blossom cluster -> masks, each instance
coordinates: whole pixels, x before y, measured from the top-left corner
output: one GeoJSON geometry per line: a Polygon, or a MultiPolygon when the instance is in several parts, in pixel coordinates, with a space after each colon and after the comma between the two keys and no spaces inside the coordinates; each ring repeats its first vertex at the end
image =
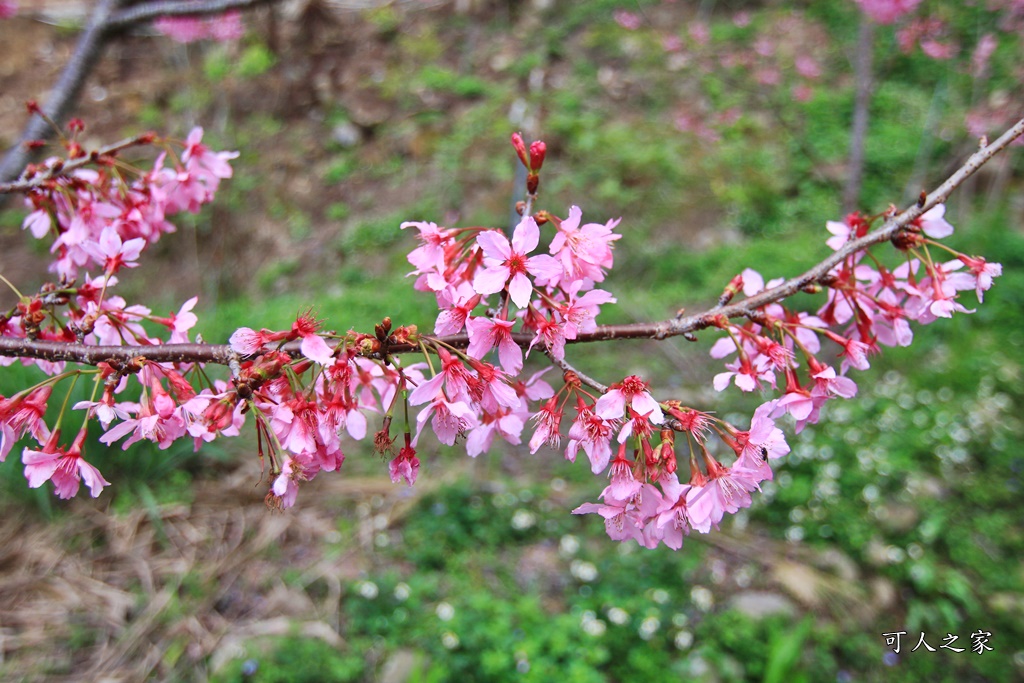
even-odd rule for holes
{"type": "MultiPolygon", "coordinates": [[[[140,170],[120,159],[115,152],[87,152],[73,139],[84,127],[80,120],[71,120],[67,159],[55,157],[28,168],[19,181],[25,187],[26,203],[30,210],[22,225],[37,239],[50,241],[53,260],[48,269],[58,277],[33,295],[21,295],[14,309],[0,314],[0,335],[7,338],[99,345],[153,346],[165,341],[147,331],[144,322],[166,330],[168,343],[187,343],[189,331],[196,323],[194,296],[166,318],[112,293],[122,268],[136,268],[142,251],[176,228],[169,219],[181,211],[195,213],[213,198],[222,180],[233,175],[229,161],[238,153],[213,151],[202,142],[203,129],[193,129],[176,156],[173,144],[148,134],[131,141],[131,145],[158,145],[163,149],[148,170],[140,170]]],[[[126,420],[105,435],[123,434],[124,424],[134,424],[148,438],[166,447],[183,433],[196,399],[196,391],[174,366],[152,364],[141,367],[117,367],[103,362],[93,373],[103,397],[74,406],[89,411],[70,448],[59,445],[60,427],[51,430],[43,420],[53,388],[61,380],[79,376],[80,370],[66,370],[66,362],[22,357],[22,364],[38,366],[49,378],[9,398],[0,397],[0,462],[6,458],[18,438],[32,436],[40,448],[26,448],[23,458],[30,487],[51,479],[60,498],[74,496],[83,478],[95,497],[107,482],[81,455],[88,418],[96,416],[106,428],[116,419],[126,420]],[[133,373],[144,389],[142,402],[116,401],[133,373]],[[174,398],[160,384],[167,381],[174,398]]],[[[8,366],[19,359],[0,356],[0,366],[8,366]]]]}
{"type": "MultiPolygon", "coordinates": [[[[911,321],[924,325],[957,312],[972,313],[957,299],[961,291],[974,291],[980,303],[1002,265],[956,252],[936,241],[953,233],[953,228],[944,218],[945,208],[941,203],[915,219],[895,243],[905,258],[891,270],[863,250],[854,252],[828,272],[826,302],[815,312],[789,310],[780,301],[756,307],[741,325],[718,315],[711,323],[727,333],[712,346],[713,358],[734,357],[712,381],[718,392],[733,384],[745,392],[781,392],[755,409],[749,429],[742,431],[715,416],[668,401],[662,404],[673,428],[661,430],[661,443],[653,447],[636,421],[632,425],[638,437],[631,461],[620,434],[620,448],[610,470],[610,482],[601,495],[603,503],[578,506],[575,513],[596,513],[604,518],[609,537],[620,540],[632,539],[649,548],[662,543],[677,549],[692,528],[705,534],[725,516],[751,504],[751,494],[774,475],[769,463],[790,451],[776,420],[788,414],[795,422],[797,432],[821,419],[821,409],[830,399],[855,397],[858,387],[847,371],[869,369],[869,357],[885,346],[908,346],[912,340],[911,321]],[[681,483],[676,470],[677,434],[684,434],[689,452],[689,479],[681,483]],[[726,467],[711,453],[713,437],[736,458],[726,467]],[[838,368],[822,357],[828,344],[839,353],[838,368]],[[952,260],[938,261],[934,252],[953,254],[952,260]]],[[[828,221],[828,245],[836,250],[869,231],[871,220],[855,212],[842,222],[828,221]]],[[[782,279],[766,283],[760,274],[749,268],[729,283],[722,303],[741,293],[750,298],[783,284],[782,279]]],[[[636,378],[628,378],[634,408],[629,414],[663,425],[663,415],[636,378]]],[[[621,389],[613,389],[598,400],[596,417],[614,417],[600,407],[621,389]]],[[[607,450],[602,446],[593,471],[602,471],[607,463],[607,450]]]]}
{"type": "MultiPolygon", "coordinates": [[[[202,143],[203,130],[195,127],[186,140],[180,158],[169,166],[167,152],[161,153],[147,172],[139,174],[113,156],[99,157],[95,168],[85,167],[58,174],[30,190],[27,199],[32,210],[22,224],[37,239],[54,238],[50,250],[56,257],[49,269],[64,282],[72,282],[78,277],[79,269],[100,268],[103,278],[110,278],[124,267],[135,267],[141,251],[175,229],[166,216],[185,211],[196,214],[201,206],[212,201],[222,179],[231,177],[230,159],[237,157],[237,153],[214,152],[202,143]]],[[[59,170],[66,161],[54,156],[39,167],[29,167],[27,180],[59,170]]],[[[69,148],[72,160],[83,157],[86,153],[72,141],[69,148]]],[[[69,126],[74,131],[81,131],[84,125],[74,119],[69,126]]],[[[139,140],[155,142],[152,135],[139,140]]]]}

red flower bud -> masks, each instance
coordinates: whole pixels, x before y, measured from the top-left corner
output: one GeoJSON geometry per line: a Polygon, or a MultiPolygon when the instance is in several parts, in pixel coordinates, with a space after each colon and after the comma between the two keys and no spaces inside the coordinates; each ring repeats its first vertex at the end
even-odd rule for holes
{"type": "Polygon", "coordinates": [[[535,141],[531,143],[529,150],[529,169],[535,173],[541,169],[546,155],[546,144],[542,141],[535,141]]]}
{"type": "Polygon", "coordinates": [[[529,171],[530,165],[527,155],[525,143],[521,134],[517,132],[511,135],[511,141],[521,162],[529,171]]]}

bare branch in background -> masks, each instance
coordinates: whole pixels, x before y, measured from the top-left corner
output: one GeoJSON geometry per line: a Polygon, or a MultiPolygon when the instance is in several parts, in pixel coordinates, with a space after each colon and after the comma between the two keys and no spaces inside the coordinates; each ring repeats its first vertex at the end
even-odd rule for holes
{"type": "MultiPolygon", "coordinates": [[[[277,0],[165,0],[138,3],[124,8],[127,0],[100,0],[93,11],[71,57],[52,89],[50,97],[41,109],[53,122],[62,123],[79,98],[85,82],[98,63],[107,44],[130,27],[165,16],[190,16],[213,15],[236,9],[241,10],[272,3],[277,0]]],[[[7,151],[0,163],[0,182],[10,182],[17,179],[32,155],[26,145],[29,141],[47,139],[53,134],[52,126],[40,116],[33,116],[28,123],[14,146],[7,151]]]]}

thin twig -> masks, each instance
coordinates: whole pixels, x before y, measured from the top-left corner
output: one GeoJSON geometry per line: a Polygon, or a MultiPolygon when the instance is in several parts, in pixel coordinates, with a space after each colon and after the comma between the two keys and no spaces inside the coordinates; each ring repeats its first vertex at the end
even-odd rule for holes
{"type": "Polygon", "coordinates": [[[154,136],[148,134],[132,138],[128,138],[92,151],[85,155],[74,159],[63,161],[60,165],[48,166],[31,176],[26,178],[24,172],[21,178],[12,182],[0,182],[0,194],[26,192],[45,185],[53,179],[67,174],[77,169],[95,162],[100,158],[114,156],[121,151],[130,147],[148,144],[154,140],[154,136]]]}

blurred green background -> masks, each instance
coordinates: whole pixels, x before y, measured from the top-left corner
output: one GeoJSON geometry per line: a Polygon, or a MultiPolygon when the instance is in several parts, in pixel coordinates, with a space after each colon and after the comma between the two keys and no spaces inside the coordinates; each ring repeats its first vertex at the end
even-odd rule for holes
{"type": "MultiPolygon", "coordinates": [[[[282,517],[265,512],[251,440],[189,449],[88,452],[114,485],[99,499],[64,504],[45,489],[27,492],[16,456],[0,467],[4,500],[3,677],[13,680],[81,680],[82,673],[188,681],[627,681],[641,676],[702,681],[1004,681],[1024,679],[1021,370],[1024,293],[1024,162],[1011,149],[948,201],[952,246],[1002,262],[1004,272],[975,314],[916,329],[913,347],[888,351],[855,377],[861,393],[797,436],[785,425],[792,450],[754,505],[708,536],[692,535],[678,552],[613,543],[598,519],[576,519],[568,510],[598,495],[604,483],[555,454],[502,446],[473,462],[453,448],[425,452],[416,490],[393,485],[366,444],[350,444],[342,475],[304,485],[295,509],[282,517]],[[971,633],[989,631],[991,651],[972,653],[971,633]],[[905,630],[898,656],[882,635],[905,630]],[[935,652],[911,651],[922,632],[935,652]],[[951,633],[965,652],[939,649],[951,633]]],[[[451,225],[507,225],[515,190],[511,130],[548,142],[539,205],[561,216],[575,203],[595,222],[622,216],[615,268],[606,283],[620,301],[601,315],[605,323],[654,320],[710,305],[731,277],[749,265],[769,278],[801,272],[827,254],[825,220],[839,220],[849,152],[859,11],[852,2],[594,2],[565,2],[354,3],[307,2],[291,13],[263,11],[247,16],[248,34],[238,43],[179,46],[154,36],[130,36],[106,57],[81,107],[98,140],[151,128],[183,135],[200,123],[214,147],[242,152],[217,203],[160,244],[158,282],[126,275],[119,294],[173,310],[198,291],[201,334],[222,342],[238,325],[283,327],[311,303],[333,329],[367,329],[383,317],[432,328],[432,297],[413,291],[404,276],[413,238],[397,228],[406,219],[451,225]]],[[[1011,3],[925,2],[899,25],[874,27],[874,75],[860,208],[874,214],[938,184],[977,144],[965,122],[992,135],[1021,113],[1021,31],[1011,3]],[[896,37],[916,16],[941,20],[936,39],[959,48],[949,60],[901,50],[896,37]],[[989,63],[978,68],[975,48],[988,33],[998,39],[989,63]]],[[[757,399],[708,391],[715,371],[707,335],[698,344],[638,342],[569,349],[571,362],[607,383],[634,371],[652,380],[659,398],[675,397],[745,423],[757,399]]],[[[21,16],[0,27],[66,47],[75,37],[21,16]]],[[[11,395],[31,374],[12,366],[0,372],[0,394],[11,395]]],[[[5,232],[16,233],[24,212],[0,212],[5,232]]],[[[33,64],[43,82],[60,62],[33,64]]]]}

